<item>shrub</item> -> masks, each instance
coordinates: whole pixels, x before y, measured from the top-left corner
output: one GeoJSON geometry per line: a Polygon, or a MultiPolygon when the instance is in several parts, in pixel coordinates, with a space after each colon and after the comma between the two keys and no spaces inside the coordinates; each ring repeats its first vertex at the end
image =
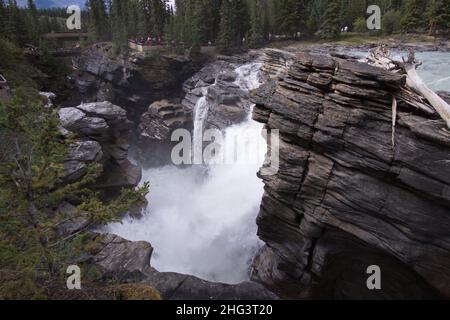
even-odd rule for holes
{"type": "Polygon", "coordinates": [[[367,23],[365,18],[361,17],[358,17],[353,24],[354,31],[358,33],[364,33],[368,32],[367,23]]]}
{"type": "Polygon", "coordinates": [[[400,11],[390,10],[383,16],[382,21],[382,30],[385,35],[391,35],[391,34],[400,30],[400,26],[401,16],[400,11]]]}

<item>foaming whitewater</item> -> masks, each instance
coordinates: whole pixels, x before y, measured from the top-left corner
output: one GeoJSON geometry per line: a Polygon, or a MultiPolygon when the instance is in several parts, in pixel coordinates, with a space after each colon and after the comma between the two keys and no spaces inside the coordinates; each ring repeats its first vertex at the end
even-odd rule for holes
{"type": "MultiPolygon", "coordinates": [[[[264,160],[266,150],[266,143],[261,134],[263,126],[251,120],[250,115],[246,122],[228,128],[218,157],[225,153],[245,154],[251,159],[245,163],[236,159],[234,163],[225,165],[193,166],[186,168],[167,166],[143,171],[143,181],[150,181],[149,205],[143,219],[137,220],[128,217],[121,223],[111,224],[103,231],[119,235],[133,241],[145,240],[151,243],[154,248],[154,253],[150,264],[158,270],[164,272],[175,272],[194,275],[207,280],[233,284],[248,280],[249,268],[252,259],[261,244],[257,237],[256,218],[263,193],[263,183],[256,175],[264,160]]],[[[239,67],[235,70],[238,75],[236,82],[243,90],[251,90],[259,87],[258,75],[260,64],[251,63],[239,67]]],[[[200,98],[194,111],[196,120],[194,134],[198,134],[209,109],[206,98],[200,98]]]]}

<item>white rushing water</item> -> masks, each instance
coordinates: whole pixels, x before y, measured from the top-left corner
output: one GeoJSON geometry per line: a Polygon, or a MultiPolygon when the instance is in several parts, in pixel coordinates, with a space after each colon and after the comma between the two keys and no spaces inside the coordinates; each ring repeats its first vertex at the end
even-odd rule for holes
{"type": "MultiPolygon", "coordinates": [[[[149,205],[146,213],[142,219],[138,220],[127,218],[121,223],[111,224],[103,231],[116,234],[132,241],[144,240],[150,242],[154,248],[154,253],[150,264],[158,270],[164,272],[176,272],[198,276],[203,279],[233,284],[248,280],[249,266],[254,255],[261,244],[257,237],[256,219],[263,193],[263,183],[256,175],[263,162],[266,151],[266,143],[261,134],[262,125],[251,120],[250,115],[246,122],[227,128],[221,153],[247,154],[252,158],[247,165],[237,162],[224,165],[211,165],[207,167],[200,165],[183,168],[170,165],[143,171],[143,181],[150,181],[149,205]]],[[[258,75],[260,64],[252,63],[240,67],[235,70],[238,75],[236,82],[243,90],[255,89],[259,86],[258,75]]],[[[207,116],[208,107],[206,98],[201,98],[196,106],[195,117],[200,123],[195,124],[194,134],[200,134],[199,127],[207,116]]]]}

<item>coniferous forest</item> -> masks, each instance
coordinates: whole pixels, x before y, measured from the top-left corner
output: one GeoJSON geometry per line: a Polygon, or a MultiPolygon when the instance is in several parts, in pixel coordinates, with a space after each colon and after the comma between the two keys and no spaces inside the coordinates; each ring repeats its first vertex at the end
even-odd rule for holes
{"type": "MultiPolygon", "coordinates": [[[[446,34],[449,30],[450,4],[445,0],[422,1],[418,0],[257,0],[177,0],[173,3],[163,0],[122,1],[106,0],[88,0],[82,12],[82,30],[89,32],[91,41],[113,41],[119,46],[125,44],[131,38],[158,36],[170,43],[174,42],[196,47],[210,43],[218,46],[224,50],[238,47],[244,44],[254,48],[259,47],[270,41],[281,37],[289,39],[337,39],[345,26],[350,31],[369,31],[361,21],[366,19],[368,5],[379,5],[383,18],[383,26],[377,34],[410,33],[446,34]]],[[[33,0],[29,0],[26,7],[18,7],[17,2],[13,0],[0,0],[0,36],[4,39],[19,44],[32,43],[36,44],[41,33],[67,31],[65,25],[66,14],[65,9],[37,9],[33,0]]]]}

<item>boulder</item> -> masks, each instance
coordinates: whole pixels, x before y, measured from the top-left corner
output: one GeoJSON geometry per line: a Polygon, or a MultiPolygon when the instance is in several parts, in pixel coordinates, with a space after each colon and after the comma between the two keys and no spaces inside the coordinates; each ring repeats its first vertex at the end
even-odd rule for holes
{"type": "Polygon", "coordinates": [[[110,278],[119,279],[123,282],[146,285],[156,289],[164,300],[277,300],[277,296],[259,284],[253,282],[249,282],[233,285],[209,282],[192,276],[174,273],[165,273],[159,272],[150,266],[150,261],[153,249],[149,243],[141,241],[133,242],[111,234],[99,234],[91,232],[85,236],[84,244],[86,253],[82,260],[101,268],[103,278],[110,278]]]}
{"type": "Polygon", "coordinates": [[[84,103],[76,107],[78,109],[90,116],[102,118],[113,123],[118,123],[127,120],[127,114],[125,110],[120,107],[113,104],[107,101],[102,102],[88,103],[84,103]]]}
{"type": "Polygon", "coordinates": [[[171,159],[171,152],[174,144],[171,140],[173,132],[177,129],[181,129],[192,130],[192,112],[176,100],[162,100],[154,103],[148,108],[147,112],[142,115],[140,124],[138,128],[139,138],[139,155],[141,162],[149,166],[160,165],[170,163],[171,159]]]}
{"type": "Polygon", "coordinates": [[[102,162],[104,169],[102,176],[96,185],[100,188],[109,188],[135,187],[140,182],[141,176],[141,169],[133,164],[127,159],[128,155],[129,144],[128,140],[132,124],[127,118],[127,114],[125,110],[107,101],[82,104],[76,107],[61,108],[59,112],[62,129],[76,134],[82,139],[71,147],[65,163],[66,177],[66,182],[74,182],[80,179],[86,172],[87,164],[94,162],[102,162]]]}
{"type": "Polygon", "coordinates": [[[137,186],[140,182],[142,178],[142,167],[132,164],[128,159],[124,159],[119,161],[113,160],[104,165],[104,172],[107,173],[103,175],[98,180],[95,185],[97,188],[104,189],[110,189],[119,190],[122,188],[132,188],[137,186]]]}
{"type": "Polygon", "coordinates": [[[96,117],[89,117],[83,112],[79,109],[75,108],[63,108],[59,110],[59,114],[63,128],[72,132],[75,132],[87,136],[107,136],[110,128],[105,119],[96,117]]]}
{"type": "Polygon", "coordinates": [[[62,202],[55,211],[55,214],[64,216],[63,222],[56,227],[56,231],[59,237],[63,238],[74,234],[89,227],[89,213],[81,211],[81,212],[77,211],[76,207],[71,204],[67,202],[62,202]]]}
{"type": "Polygon", "coordinates": [[[261,285],[253,282],[245,282],[235,285],[231,285],[219,283],[213,283],[191,276],[174,273],[160,273],[153,269],[148,269],[147,277],[143,282],[152,286],[159,292],[164,300],[275,300],[279,298],[261,285]]]}
{"type": "Polygon", "coordinates": [[[150,265],[150,260],[153,250],[152,246],[148,243],[143,241],[137,242],[132,242],[115,235],[107,234],[100,234],[90,233],[90,243],[88,247],[89,259],[89,263],[94,264],[102,268],[105,274],[109,276],[118,276],[124,278],[137,279],[135,278],[144,277],[145,271],[150,265]]]}
{"type": "Polygon", "coordinates": [[[87,166],[91,163],[96,162],[100,162],[103,156],[102,148],[100,144],[96,141],[89,140],[87,141],[78,140],[69,146],[67,155],[64,164],[65,172],[65,176],[64,180],[69,183],[74,182],[78,180],[83,177],[86,173],[87,166]]]}

